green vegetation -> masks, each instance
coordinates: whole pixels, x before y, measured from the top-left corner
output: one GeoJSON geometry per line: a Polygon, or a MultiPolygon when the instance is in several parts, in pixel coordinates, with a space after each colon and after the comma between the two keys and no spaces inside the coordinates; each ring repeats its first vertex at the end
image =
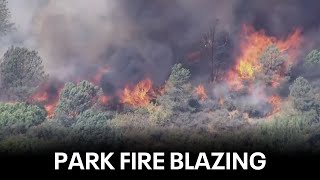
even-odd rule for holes
{"type": "Polygon", "coordinates": [[[10,47],[5,53],[3,58],[0,64],[0,72],[1,90],[3,94],[7,99],[12,100],[25,101],[28,97],[34,93],[37,88],[47,77],[44,71],[44,67],[42,64],[42,59],[38,55],[37,51],[30,51],[26,48],[14,47],[10,47]]]}
{"type": "Polygon", "coordinates": [[[7,5],[8,2],[5,0],[0,0],[0,35],[4,35],[10,31],[12,30],[13,26],[13,25],[10,21],[10,13],[8,8],[7,5]]]}
{"type": "Polygon", "coordinates": [[[311,67],[317,65],[319,65],[320,63],[320,51],[316,49],[317,50],[312,50],[307,56],[305,60],[305,65],[311,67]]]}
{"type": "Polygon", "coordinates": [[[278,76],[283,74],[284,73],[288,74],[290,71],[290,67],[286,67],[286,61],[288,61],[288,57],[282,53],[280,51],[276,46],[277,45],[270,45],[262,54],[260,58],[260,61],[262,65],[261,70],[262,70],[259,75],[261,80],[262,80],[268,84],[268,85],[272,84],[273,80],[278,78],[278,76]]]}
{"type": "Polygon", "coordinates": [[[308,81],[302,77],[298,77],[294,82],[289,88],[290,90],[290,96],[292,99],[295,108],[300,111],[305,112],[309,112],[307,111],[315,110],[320,116],[320,105],[319,92],[316,91],[308,81]]]}
{"type": "Polygon", "coordinates": [[[44,121],[46,117],[46,113],[44,109],[38,107],[38,106],[26,104],[27,103],[21,103],[7,104],[1,103],[0,106],[0,131],[4,132],[7,134],[17,134],[26,133],[26,132],[30,127],[38,125],[44,121]]]}
{"type": "Polygon", "coordinates": [[[233,99],[227,96],[224,105],[219,105],[211,99],[200,101],[193,93],[190,82],[190,71],[177,64],[172,68],[172,72],[165,85],[167,90],[152,103],[144,107],[131,108],[123,111],[105,110],[99,106],[97,100],[101,92],[100,88],[86,81],[81,82],[77,84],[67,83],[62,91],[56,112],[56,116],[52,119],[46,119],[46,112],[40,107],[24,103],[0,104],[1,150],[13,152],[37,151],[61,147],[75,147],[79,148],[110,147],[144,148],[183,149],[198,150],[209,147],[219,149],[237,149],[242,148],[255,150],[260,148],[266,150],[281,152],[300,151],[319,149],[319,142],[318,138],[320,126],[319,113],[319,91],[305,79],[300,77],[295,80],[290,87],[290,94],[288,100],[282,107],[282,111],[271,118],[255,120],[248,117],[244,111],[238,110],[236,106],[229,104],[234,104],[233,99]]]}
{"type": "Polygon", "coordinates": [[[97,105],[97,102],[99,98],[99,95],[101,95],[102,91],[99,87],[95,86],[87,81],[83,81],[77,84],[71,83],[67,83],[63,89],[61,93],[59,102],[56,111],[56,118],[58,119],[66,125],[69,126],[77,118],[81,113],[90,108],[97,105]]]}

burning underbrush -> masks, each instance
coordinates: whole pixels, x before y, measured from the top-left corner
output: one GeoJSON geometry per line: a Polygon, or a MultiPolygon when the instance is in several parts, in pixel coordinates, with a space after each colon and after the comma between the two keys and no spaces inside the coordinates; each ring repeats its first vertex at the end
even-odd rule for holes
{"type": "Polygon", "coordinates": [[[227,85],[231,92],[237,93],[240,92],[246,96],[248,96],[247,101],[253,106],[258,107],[262,105],[262,110],[271,109],[264,113],[263,116],[268,116],[280,111],[281,105],[283,100],[278,93],[278,87],[286,83],[290,73],[291,67],[297,64],[297,59],[302,40],[301,34],[301,30],[299,29],[294,30],[287,38],[282,39],[278,39],[275,37],[269,36],[263,31],[256,31],[250,26],[244,25],[241,37],[239,56],[235,59],[235,64],[227,74],[225,80],[227,85]]]}
{"type": "Polygon", "coordinates": [[[288,57],[285,62],[281,66],[275,77],[272,81],[276,81],[271,85],[276,86],[283,77],[282,75],[288,73],[288,67],[294,65],[296,62],[296,58],[299,53],[298,49],[301,45],[301,31],[298,29],[296,30],[285,39],[278,39],[274,37],[269,36],[268,37],[264,31],[255,31],[252,27],[244,25],[242,35],[242,40],[240,44],[240,55],[236,59],[236,63],[233,69],[229,72],[227,80],[230,86],[236,90],[243,88],[243,81],[249,81],[250,84],[256,79],[259,73],[263,73],[268,70],[268,67],[264,67],[261,61],[260,61],[264,51],[268,48],[268,46],[274,45],[281,53],[288,55],[288,57]]]}
{"type": "Polygon", "coordinates": [[[290,78],[291,68],[298,63],[297,58],[299,54],[299,49],[302,43],[301,30],[299,29],[294,30],[288,37],[281,39],[267,35],[263,30],[257,31],[252,27],[244,24],[240,39],[240,47],[239,52],[235,59],[234,63],[224,76],[220,82],[206,85],[199,85],[195,91],[201,101],[214,98],[221,106],[228,105],[230,110],[239,110],[246,113],[251,117],[264,117],[273,115],[280,111],[283,103],[286,99],[286,97],[281,97],[279,91],[282,85],[286,84],[290,78]]]}
{"type": "MultiPolygon", "coordinates": [[[[299,29],[294,30],[287,38],[279,39],[275,37],[269,36],[263,31],[257,31],[251,26],[244,25],[240,38],[240,47],[232,67],[226,71],[219,82],[196,84],[192,87],[192,91],[194,98],[199,100],[199,104],[208,101],[216,101],[219,107],[225,107],[227,104],[229,110],[242,110],[247,113],[252,117],[264,117],[272,115],[280,111],[281,105],[285,99],[279,95],[277,88],[286,82],[290,73],[290,68],[297,63],[298,50],[301,45],[302,40],[301,33],[299,29]],[[218,89],[222,87],[223,91],[218,89]],[[248,107],[252,109],[247,111],[248,107]]],[[[126,106],[137,108],[146,107],[152,102],[157,104],[157,98],[166,93],[165,84],[159,86],[155,86],[151,78],[147,77],[135,84],[127,83],[113,94],[103,92],[98,98],[99,104],[107,108],[113,107],[126,106]]],[[[28,102],[42,105],[47,112],[48,117],[53,117],[57,106],[59,102],[61,92],[64,87],[64,83],[60,81],[50,81],[40,86],[37,91],[28,100],[28,102]]],[[[96,73],[85,78],[93,84],[100,87],[104,87],[103,77],[108,75],[113,69],[108,65],[103,65],[96,69],[96,73]]],[[[73,82],[79,82],[78,78],[73,82]]]]}
{"type": "Polygon", "coordinates": [[[123,91],[120,96],[121,100],[121,103],[130,105],[136,107],[142,107],[148,105],[151,101],[151,100],[156,98],[157,95],[154,89],[153,88],[151,79],[147,79],[140,81],[138,84],[130,88],[131,87],[125,87],[123,91]]]}
{"type": "Polygon", "coordinates": [[[0,116],[6,124],[0,124],[0,128],[9,129],[3,132],[10,132],[4,140],[11,148],[13,132],[24,133],[24,138],[47,146],[47,142],[64,146],[69,143],[77,147],[81,145],[91,148],[98,144],[104,146],[114,143],[125,142],[120,146],[127,147],[148,146],[168,148],[174,144],[182,149],[198,147],[205,144],[220,147],[226,145],[232,147],[249,146],[253,148],[260,147],[278,146],[282,148],[283,144],[295,145],[305,141],[306,131],[309,137],[310,123],[319,122],[319,93],[314,93],[307,80],[301,78],[292,83],[289,89],[290,93],[284,94],[279,90],[288,86],[291,73],[291,67],[298,63],[299,48],[302,41],[300,31],[296,30],[285,39],[268,36],[264,31],[257,31],[245,25],[240,41],[240,48],[230,68],[226,69],[221,76],[212,81],[208,82],[208,76],[201,79],[193,78],[192,74],[192,67],[187,69],[180,63],[174,65],[166,81],[159,84],[149,76],[144,76],[133,83],[128,80],[120,86],[111,87],[113,78],[116,73],[121,73],[108,64],[95,67],[95,73],[90,73],[74,78],[70,78],[67,83],[60,80],[49,80],[38,87],[37,91],[30,96],[25,103],[5,103],[0,116]],[[36,124],[30,124],[28,120],[38,116],[41,115],[36,124]],[[9,113],[20,115],[7,117],[9,113]],[[21,131],[20,124],[24,125],[21,131]],[[301,92],[305,93],[302,97],[301,92]]]}

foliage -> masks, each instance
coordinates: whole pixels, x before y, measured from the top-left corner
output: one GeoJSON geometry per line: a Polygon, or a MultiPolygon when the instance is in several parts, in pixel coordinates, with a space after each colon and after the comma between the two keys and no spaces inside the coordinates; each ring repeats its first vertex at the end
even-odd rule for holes
{"type": "Polygon", "coordinates": [[[76,117],[81,113],[88,109],[89,109],[97,104],[98,99],[101,93],[102,92],[100,88],[92,84],[87,81],[82,81],[77,84],[71,83],[67,83],[63,89],[61,93],[58,105],[56,111],[56,115],[58,119],[62,119],[66,121],[70,121],[75,120],[76,117]]]}
{"type": "MultiPolygon", "coordinates": [[[[218,99],[211,99],[199,102],[195,96],[190,83],[190,71],[177,64],[174,68],[165,86],[165,92],[155,101],[144,107],[126,109],[119,111],[108,111],[102,110],[98,102],[101,92],[100,88],[86,81],[82,81],[77,84],[67,83],[62,91],[54,119],[45,120],[46,112],[40,107],[24,103],[8,104],[0,104],[0,151],[11,152],[23,151],[25,152],[43,150],[62,147],[94,149],[99,148],[112,148],[116,146],[132,149],[149,147],[158,150],[164,148],[198,150],[209,147],[224,150],[228,148],[238,150],[243,147],[245,150],[261,148],[265,150],[275,150],[279,151],[300,150],[306,148],[319,146],[319,141],[315,138],[319,137],[319,92],[305,79],[301,77],[296,79],[290,87],[290,98],[289,105],[283,109],[280,115],[266,119],[260,117],[259,121],[251,121],[258,119],[256,114],[263,114],[268,107],[262,103],[254,104],[248,101],[235,98],[236,94],[225,95],[222,102],[218,99]]],[[[270,63],[276,67],[276,63],[270,63]]]]}
{"type": "Polygon", "coordinates": [[[30,127],[35,126],[41,123],[45,120],[46,116],[46,112],[42,109],[37,106],[24,103],[20,103],[10,104],[1,103],[0,106],[0,130],[4,131],[6,135],[7,134],[25,133],[30,127]]]}
{"type": "Polygon", "coordinates": [[[190,82],[190,71],[187,69],[183,68],[181,64],[176,64],[172,69],[171,75],[169,77],[168,81],[166,82],[165,89],[165,93],[159,97],[158,97],[157,101],[160,105],[164,107],[164,109],[168,111],[167,115],[168,114],[183,112],[188,111],[194,111],[195,109],[194,103],[195,99],[193,96],[192,89],[190,82]]]}
{"type": "Polygon", "coordinates": [[[273,80],[278,79],[279,75],[289,71],[289,69],[285,70],[287,67],[285,66],[285,62],[286,62],[288,57],[282,54],[278,48],[277,49],[276,45],[271,45],[266,48],[266,49],[262,54],[260,58],[261,66],[262,64],[261,71],[259,74],[260,78],[261,79],[267,84],[272,84],[273,80]]]}
{"type": "Polygon", "coordinates": [[[72,133],[73,143],[77,144],[90,145],[99,145],[104,144],[105,146],[108,142],[109,143],[112,132],[110,126],[109,128],[110,121],[109,116],[108,118],[107,113],[92,108],[85,111],[78,116],[76,122],[73,124],[72,129],[72,133]]]}
{"type": "Polygon", "coordinates": [[[302,77],[298,77],[290,87],[289,86],[290,92],[290,96],[296,109],[300,110],[301,111],[308,111],[313,109],[318,111],[319,114],[320,102],[320,101],[317,97],[316,99],[316,94],[315,90],[312,86],[307,80],[302,77]]]}
{"type": "Polygon", "coordinates": [[[0,0],[0,35],[3,35],[7,33],[12,30],[13,26],[13,25],[10,21],[10,14],[9,10],[7,6],[7,0],[0,0]]]}
{"type": "Polygon", "coordinates": [[[308,137],[308,131],[310,127],[310,121],[311,121],[310,117],[306,116],[302,114],[297,114],[295,115],[283,115],[276,118],[269,122],[262,122],[259,126],[259,130],[257,135],[259,140],[260,145],[265,146],[263,147],[268,148],[264,150],[279,151],[294,151],[292,150],[298,151],[303,149],[304,144],[308,137]]]}
{"type": "Polygon", "coordinates": [[[11,46],[6,52],[0,64],[0,76],[1,88],[2,92],[6,94],[7,97],[11,100],[16,100],[23,101],[27,99],[47,77],[44,71],[44,67],[42,64],[42,60],[36,51],[31,51],[26,48],[15,47],[11,46]]]}
{"type": "Polygon", "coordinates": [[[164,106],[158,106],[154,104],[151,104],[145,107],[145,108],[148,113],[149,118],[153,121],[159,125],[164,125],[168,122],[171,117],[173,112],[164,108],[164,106]]]}
{"type": "Polygon", "coordinates": [[[39,139],[29,137],[20,134],[20,135],[9,136],[9,137],[1,141],[0,142],[0,152],[4,152],[7,154],[20,154],[31,153],[44,152],[48,152],[48,150],[53,150],[51,149],[57,148],[59,142],[57,140],[56,142],[39,139]]]}
{"type": "Polygon", "coordinates": [[[189,83],[189,82],[191,75],[189,70],[185,68],[183,68],[182,64],[178,63],[180,64],[175,64],[172,69],[171,73],[167,82],[167,86],[172,87],[182,88],[185,84],[189,83]]]}
{"type": "Polygon", "coordinates": [[[314,49],[316,50],[313,50],[306,56],[304,64],[306,66],[311,67],[315,65],[319,65],[320,63],[320,50],[314,49]]]}
{"type": "Polygon", "coordinates": [[[69,139],[65,138],[69,136],[69,131],[66,127],[62,126],[61,125],[60,123],[55,120],[47,120],[45,121],[39,125],[31,127],[28,131],[27,130],[26,136],[30,138],[37,139],[45,141],[52,142],[56,143],[56,145],[65,143],[65,142],[69,139]]]}

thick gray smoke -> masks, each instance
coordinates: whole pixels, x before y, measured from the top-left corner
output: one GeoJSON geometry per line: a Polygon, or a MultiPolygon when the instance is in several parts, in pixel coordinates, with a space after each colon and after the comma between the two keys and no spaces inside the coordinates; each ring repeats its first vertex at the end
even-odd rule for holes
{"type": "Polygon", "coordinates": [[[9,45],[21,45],[38,50],[44,61],[47,70],[51,76],[64,80],[82,77],[102,66],[107,65],[111,68],[110,72],[103,77],[104,86],[118,88],[129,82],[135,83],[147,76],[152,78],[156,84],[163,83],[167,77],[173,64],[184,59],[185,54],[196,50],[201,37],[212,25],[216,19],[220,19],[220,28],[224,29],[232,35],[236,35],[241,29],[241,24],[246,23],[252,24],[257,28],[263,28],[270,34],[277,36],[285,36],[295,27],[303,27],[305,37],[312,36],[313,42],[318,40],[314,38],[320,23],[317,19],[320,12],[320,4],[316,1],[305,1],[293,0],[282,1],[274,0],[270,1],[240,0],[137,0],[96,0],[92,1],[86,0],[9,0],[9,7],[12,13],[12,20],[16,25],[17,31],[5,37],[1,43],[1,52],[5,51],[9,45]]]}

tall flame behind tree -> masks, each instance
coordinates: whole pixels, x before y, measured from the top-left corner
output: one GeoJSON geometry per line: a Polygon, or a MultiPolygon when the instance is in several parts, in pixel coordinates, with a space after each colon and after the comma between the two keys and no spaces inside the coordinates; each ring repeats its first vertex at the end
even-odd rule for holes
{"type": "MultiPolygon", "coordinates": [[[[254,95],[254,89],[258,82],[264,86],[271,88],[275,88],[282,84],[287,79],[287,75],[290,71],[290,67],[296,63],[296,59],[299,52],[298,49],[300,46],[302,41],[301,34],[301,30],[297,29],[285,39],[278,39],[274,37],[266,35],[265,31],[257,31],[250,26],[244,25],[242,35],[242,40],[240,44],[240,54],[238,58],[236,58],[236,62],[233,68],[229,71],[226,79],[228,84],[232,91],[246,90],[248,95],[254,95]]],[[[279,96],[274,94],[275,92],[271,93],[267,93],[265,88],[259,89],[259,97],[271,105],[273,110],[269,115],[279,111],[282,100],[279,96]]]]}
{"type": "MultiPolygon", "coordinates": [[[[223,60],[226,58],[220,58],[220,55],[224,54],[221,49],[228,50],[228,40],[227,35],[219,38],[221,34],[218,34],[218,22],[211,31],[203,37],[203,45],[211,63],[210,82],[225,81],[233,91],[238,91],[245,87],[250,87],[258,78],[258,74],[268,73],[273,67],[268,66],[269,64],[263,62],[261,57],[265,58],[267,62],[272,62],[271,64],[279,64],[277,69],[273,71],[274,75],[269,81],[272,87],[275,87],[282,83],[289,66],[296,62],[297,50],[301,43],[301,31],[297,29],[285,39],[279,39],[269,36],[263,31],[255,31],[252,27],[244,25],[242,35],[243,38],[240,44],[240,53],[236,60],[233,68],[229,71],[223,70],[223,60]],[[226,72],[227,74],[226,78],[222,79],[222,74],[226,72]],[[288,58],[284,58],[283,54],[288,54],[288,58]],[[246,86],[248,82],[250,86],[246,86]]],[[[142,107],[147,105],[165,91],[164,86],[158,89],[153,86],[152,79],[147,78],[134,85],[126,85],[123,90],[118,90],[119,94],[115,95],[103,94],[98,97],[97,101],[102,105],[107,106],[116,95],[120,98],[120,104],[123,104],[134,107],[142,107]]],[[[59,86],[54,91],[49,85],[45,85],[38,88],[38,91],[31,96],[31,101],[43,105],[47,112],[49,117],[54,113],[60,97],[60,92],[63,86],[59,86]]],[[[105,65],[98,68],[96,72],[93,76],[84,78],[89,80],[95,85],[101,87],[101,81],[103,76],[110,72],[111,67],[105,65]]],[[[269,96],[267,101],[278,111],[281,103],[281,98],[275,94],[268,95],[266,94],[263,96],[269,96]]],[[[209,99],[206,88],[200,84],[195,91],[201,101],[209,99]]],[[[177,81],[173,78],[172,82],[177,81]]],[[[79,78],[75,81],[79,82],[79,78]]],[[[223,97],[220,97],[222,100],[223,103],[223,97]]],[[[250,94],[251,92],[246,92],[250,94]]]]}
{"type": "Polygon", "coordinates": [[[240,56],[236,59],[236,63],[234,67],[228,74],[227,83],[235,90],[240,90],[243,86],[243,82],[246,81],[252,82],[256,77],[257,73],[262,72],[262,65],[259,60],[260,57],[264,51],[269,46],[273,44],[279,49],[281,53],[285,53],[289,55],[286,65],[288,66],[294,64],[297,56],[297,48],[300,47],[302,39],[301,38],[301,30],[297,29],[285,39],[280,40],[274,37],[266,35],[265,31],[256,31],[252,26],[243,25],[242,40],[240,44],[240,56]]]}
{"type": "Polygon", "coordinates": [[[210,30],[203,36],[202,41],[201,43],[204,49],[204,53],[206,54],[209,60],[210,64],[210,82],[213,83],[217,82],[218,79],[221,78],[224,66],[226,61],[225,62],[226,55],[231,54],[228,52],[230,49],[230,43],[229,34],[219,29],[219,19],[217,19],[210,30]]]}
{"type": "Polygon", "coordinates": [[[201,100],[203,101],[207,99],[208,97],[204,87],[201,83],[200,85],[198,85],[196,89],[196,93],[200,99],[201,100]]]}

